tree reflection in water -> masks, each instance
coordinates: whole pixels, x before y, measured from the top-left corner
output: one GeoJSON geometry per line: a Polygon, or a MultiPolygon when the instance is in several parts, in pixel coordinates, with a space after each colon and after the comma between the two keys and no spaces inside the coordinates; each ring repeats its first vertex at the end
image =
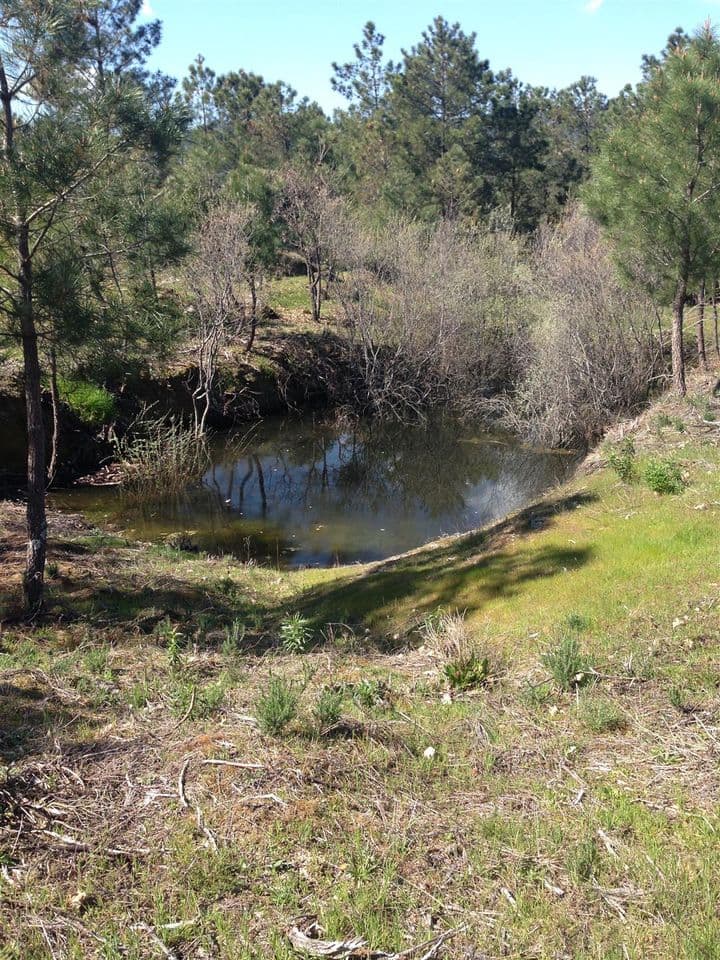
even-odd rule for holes
{"type": "Polygon", "coordinates": [[[177,501],[157,503],[139,512],[105,489],[66,498],[70,508],[102,511],[135,534],[150,540],[178,533],[199,548],[287,566],[321,565],[381,559],[417,546],[442,535],[466,531],[499,518],[528,503],[573,471],[574,458],[566,454],[530,449],[509,438],[481,434],[448,418],[417,427],[361,423],[349,429],[308,419],[287,419],[262,423],[249,436],[216,440],[212,464],[199,487],[177,501]]]}

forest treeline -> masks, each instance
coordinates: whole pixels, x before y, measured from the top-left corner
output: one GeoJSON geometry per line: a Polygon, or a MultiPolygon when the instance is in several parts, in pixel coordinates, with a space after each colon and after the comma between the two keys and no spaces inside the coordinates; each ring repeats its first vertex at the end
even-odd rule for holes
{"type": "Polygon", "coordinates": [[[217,397],[219,356],[230,343],[252,352],[270,278],[300,269],[307,278],[309,316],[322,325],[328,296],[334,300],[335,328],[349,371],[335,400],[360,413],[404,419],[445,403],[473,416],[492,414],[536,441],[572,445],[598,437],[611,418],[638,405],[671,364],[677,389],[684,392],[684,310],[692,298],[699,304],[695,355],[706,362],[704,316],[713,309],[716,351],[720,156],[720,46],[709,24],[693,36],[676,29],[662,53],[643,57],[643,81],[609,101],[589,76],[562,90],[532,87],[482,57],[476,35],[438,16],[395,64],[386,59],[383,34],[368,22],[347,60],[328,65],[331,84],[347,103],[331,116],[283,83],[240,69],[217,75],[201,55],[181,80],[148,70],[148,58],[161,40],[161,24],[141,18],[142,0],[12,0],[0,4],[0,304],[4,350],[22,352],[28,443],[28,555],[24,589],[30,610],[41,603],[46,544],[45,493],[55,465],[47,462],[43,391],[56,411],[65,385],[77,380],[118,387],[130,372],[177,356],[180,347],[193,358],[194,433],[201,438],[217,397]]]}

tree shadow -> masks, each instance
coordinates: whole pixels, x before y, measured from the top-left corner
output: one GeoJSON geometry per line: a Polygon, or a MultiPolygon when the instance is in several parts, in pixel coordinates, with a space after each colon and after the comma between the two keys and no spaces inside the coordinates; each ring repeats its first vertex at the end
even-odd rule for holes
{"type": "Polygon", "coordinates": [[[450,538],[378,564],[359,575],[350,575],[338,581],[313,588],[304,594],[299,605],[303,612],[317,622],[345,622],[352,625],[367,619],[376,620],[395,606],[412,599],[413,609],[420,616],[435,609],[459,604],[470,613],[478,612],[492,600],[516,595],[526,583],[543,578],[551,578],[567,570],[577,569],[593,557],[593,548],[544,546],[524,554],[508,549],[510,540],[536,530],[549,528],[557,516],[598,500],[594,494],[581,493],[534,504],[482,531],[450,538]]]}
{"type": "Polygon", "coordinates": [[[48,736],[51,732],[70,729],[80,723],[84,725],[92,721],[91,716],[84,711],[81,704],[66,702],[32,670],[25,671],[19,670],[17,674],[26,674],[29,681],[27,685],[12,681],[0,682],[0,764],[9,764],[32,755],[46,752],[48,745],[48,736]]]}

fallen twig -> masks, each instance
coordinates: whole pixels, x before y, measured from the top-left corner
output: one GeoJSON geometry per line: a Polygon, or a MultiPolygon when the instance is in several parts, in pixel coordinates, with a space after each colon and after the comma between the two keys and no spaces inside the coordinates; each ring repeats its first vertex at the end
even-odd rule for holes
{"type": "Polygon", "coordinates": [[[187,758],[183,764],[178,779],[178,794],[182,807],[186,809],[190,807],[185,791],[185,781],[187,770],[191,762],[191,758],[187,758]]]}
{"type": "Polygon", "coordinates": [[[236,768],[258,770],[266,768],[263,764],[248,762],[244,762],[221,759],[206,759],[201,761],[201,765],[210,765],[236,767],[236,768]]]}
{"type": "Polygon", "coordinates": [[[304,931],[294,925],[288,932],[288,937],[295,950],[316,957],[329,957],[338,960],[396,960],[409,960],[424,951],[418,960],[433,960],[445,942],[455,936],[464,929],[463,925],[448,931],[422,943],[399,952],[392,952],[368,949],[367,941],[359,937],[338,941],[321,940],[317,935],[320,931],[319,925],[313,920],[304,931]]]}

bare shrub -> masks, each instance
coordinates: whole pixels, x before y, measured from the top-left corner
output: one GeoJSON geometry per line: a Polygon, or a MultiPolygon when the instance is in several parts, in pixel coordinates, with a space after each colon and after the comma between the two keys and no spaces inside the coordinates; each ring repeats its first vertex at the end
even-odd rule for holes
{"type": "Polygon", "coordinates": [[[250,343],[254,334],[259,307],[259,297],[263,274],[254,254],[252,240],[257,221],[257,211],[252,204],[221,201],[211,208],[196,236],[194,253],[186,264],[185,279],[194,301],[189,316],[197,370],[195,386],[192,393],[196,433],[199,437],[205,433],[216,381],[219,355],[225,345],[244,336],[249,329],[250,343]],[[249,293],[249,307],[245,299],[249,293]]]}
{"type": "Polygon", "coordinates": [[[345,231],[341,260],[346,269],[334,285],[333,294],[341,304],[360,372],[354,405],[373,414],[400,419],[420,415],[429,406],[458,401],[465,409],[514,375],[515,344],[523,325],[518,320],[524,285],[519,243],[506,232],[465,228],[450,220],[431,226],[398,220],[381,229],[345,231]]]}
{"type": "Polygon", "coordinates": [[[327,295],[328,284],[336,269],[336,259],[344,245],[344,235],[350,229],[344,200],[334,194],[321,167],[311,168],[286,167],[281,173],[275,214],[281,225],[286,245],[301,257],[306,269],[312,319],[320,321],[323,302],[327,295]]]}
{"type": "Polygon", "coordinates": [[[541,318],[529,331],[520,353],[521,377],[501,403],[506,424],[533,442],[569,446],[597,439],[618,415],[632,410],[647,399],[650,388],[663,369],[662,349],[653,327],[655,314],[653,304],[641,290],[621,282],[598,226],[575,207],[560,225],[540,229],[533,257],[533,288],[541,318]]]}

